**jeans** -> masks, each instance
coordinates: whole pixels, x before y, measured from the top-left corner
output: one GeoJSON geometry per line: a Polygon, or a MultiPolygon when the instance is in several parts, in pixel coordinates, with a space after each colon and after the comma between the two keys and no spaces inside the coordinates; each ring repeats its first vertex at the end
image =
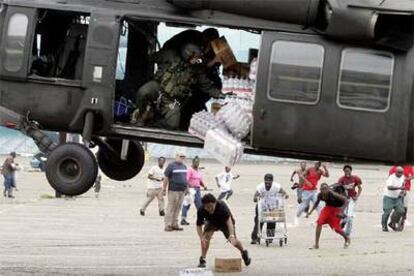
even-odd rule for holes
{"type": "Polygon", "coordinates": [[[302,188],[298,188],[296,189],[297,195],[297,200],[298,204],[301,204],[302,202],[302,195],[303,191],[302,188]]]}
{"type": "MultiPolygon", "coordinates": [[[[191,193],[193,189],[194,193],[194,203],[196,207],[197,211],[202,206],[201,199],[201,192],[199,187],[195,188],[190,188],[189,192],[191,193]]],[[[188,214],[188,212],[191,206],[191,202],[190,204],[183,204],[182,209],[182,214],[181,212],[182,219],[186,219],[188,214]]]]}
{"type": "Polygon", "coordinates": [[[232,196],[233,192],[233,190],[228,190],[230,191],[223,192],[222,191],[218,197],[218,200],[223,200],[225,198],[227,200],[232,196]]]}
{"type": "Polygon", "coordinates": [[[391,223],[398,223],[402,215],[403,216],[405,212],[403,205],[403,203],[401,198],[393,198],[386,196],[384,196],[383,201],[383,212],[384,212],[382,216],[382,226],[383,228],[387,228],[387,226],[388,220],[393,209],[395,215],[393,215],[391,219],[391,223]]]}
{"type": "MultiPolygon", "coordinates": [[[[299,217],[300,217],[303,212],[309,207],[311,201],[314,205],[317,200],[317,196],[318,194],[317,190],[307,191],[308,190],[303,190],[302,193],[302,202],[298,207],[297,213],[296,216],[299,217]]],[[[318,214],[323,206],[321,205],[321,201],[319,205],[317,208],[318,214]]]]}
{"type": "Polygon", "coordinates": [[[5,197],[7,196],[11,197],[13,193],[13,189],[15,186],[15,182],[14,175],[12,174],[6,174],[8,175],[3,175],[4,179],[4,190],[3,194],[5,197]]]}

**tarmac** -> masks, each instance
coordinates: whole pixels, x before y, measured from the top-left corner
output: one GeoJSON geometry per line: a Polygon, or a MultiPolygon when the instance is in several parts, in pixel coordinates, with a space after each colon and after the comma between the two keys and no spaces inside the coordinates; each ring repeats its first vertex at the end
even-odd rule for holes
{"type": "MultiPolygon", "coordinates": [[[[24,164],[25,170],[18,172],[16,199],[0,198],[0,275],[178,275],[184,269],[197,267],[200,247],[195,228],[195,209],[193,205],[190,211],[190,226],[186,226],[183,232],[164,232],[163,218],[159,216],[156,201],[150,205],[144,217],[139,215],[139,209],[145,197],[146,187],[146,172],[155,162],[149,160],[140,175],[130,181],[118,182],[103,178],[101,193],[97,199],[92,190],[80,197],[53,199],[54,192],[47,182],[43,173],[27,171],[29,159],[20,157],[17,162],[24,164]]],[[[308,250],[314,240],[316,213],[309,219],[302,218],[298,227],[292,224],[296,207],[296,193],[290,189],[289,177],[297,163],[276,163],[246,164],[236,165],[233,172],[242,176],[233,183],[234,194],[228,202],[236,220],[237,235],[253,257],[251,265],[243,268],[241,273],[230,274],[216,273],[214,275],[414,275],[414,227],[406,227],[403,232],[382,232],[380,225],[382,206],[382,192],[389,167],[369,165],[354,165],[354,173],[360,176],[363,182],[363,192],[357,206],[351,247],[344,250],[342,238],[327,227],[323,228],[319,250],[308,250]],[[253,226],[254,210],[253,196],[256,186],[262,181],[264,174],[269,172],[275,174],[275,180],[287,190],[290,197],[287,203],[288,233],[288,244],[280,248],[278,244],[262,245],[250,245],[250,234],[253,226]]],[[[239,253],[224,238],[218,231],[214,236],[207,259],[208,269],[214,270],[214,257],[230,258],[239,257],[239,253]]],[[[205,182],[216,196],[219,192],[213,177],[222,170],[222,165],[212,162],[202,163],[205,182]]],[[[320,181],[334,183],[342,174],[342,164],[327,164],[332,177],[320,181]]],[[[411,201],[408,219],[414,224],[414,209],[411,201]]]]}

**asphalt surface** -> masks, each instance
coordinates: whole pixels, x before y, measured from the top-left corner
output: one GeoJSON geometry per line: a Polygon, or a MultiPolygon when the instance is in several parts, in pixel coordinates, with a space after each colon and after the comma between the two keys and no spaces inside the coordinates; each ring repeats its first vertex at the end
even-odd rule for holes
{"type": "MultiPolygon", "coordinates": [[[[0,275],[179,275],[180,270],[196,267],[200,253],[199,242],[195,229],[195,210],[194,205],[190,212],[191,225],[182,232],[164,232],[163,218],[159,217],[155,200],[149,207],[144,217],[139,215],[139,208],[145,198],[146,184],[145,173],[154,162],[148,161],[142,173],[134,179],[126,182],[117,182],[104,178],[99,199],[92,191],[75,198],[48,198],[54,194],[42,173],[27,171],[28,159],[19,158],[18,162],[24,164],[25,169],[18,173],[16,199],[0,198],[0,275]]],[[[315,214],[309,219],[302,218],[299,226],[292,226],[296,205],[296,193],[290,189],[289,176],[297,164],[240,164],[232,170],[242,176],[233,183],[234,193],[229,202],[236,220],[237,234],[252,256],[252,265],[243,268],[241,275],[414,275],[414,227],[406,227],[404,232],[382,233],[380,224],[382,206],[382,192],[388,168],[382,166],[354,165],[354,172],[363,179],[363,193],[357,206],[351,248],[343,249],[343,239],[328,228],[323,228],[320,250],[308,250],[313,243],[315,214]],[[250,245],[250,234],[253,226],[254,206],[252,199],[256,187],[267,172],[275,173],[275,180],[288,190],[290,197],[287,203],[288,231],[288,244],[281,248],[278,244],[264,245],[250,245]]],[[[225,240],[221,233],[215,233],[207,260],[208,268],[213,270],[214,257],[238,257],[239,253],[225,240]]],[[[215,162],[203,163],[205,180],[215,195],[219,192],[213,180],[223,167],[215,162]]],[[[331,178],[321,181],[335,182],[341,175],[341,164],[329,164],[331,178]]],[[[414,223],[414,209],[411,201],[409,218],[414,223]]]]}

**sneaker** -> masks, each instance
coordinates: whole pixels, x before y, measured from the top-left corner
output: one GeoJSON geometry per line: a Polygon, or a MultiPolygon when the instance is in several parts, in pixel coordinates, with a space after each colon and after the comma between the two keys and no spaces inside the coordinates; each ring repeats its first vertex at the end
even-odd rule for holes
{"type": "Polygon", "coordinates": [[[349,238],[345,241],[344,246],[345,249],[349,247],[351,243],[351,239],[349,238]]]}
{"type": "Polygon", "coordinates": [[[159,212],[160,217],[161,216],[165,216],[165,214],[164,210],[163,210],[159,212]]]}
{"type": "Polygon", "coordinates": [[[247,250],[244,250],[241,255],[242,255],[242,258],[246,266],[249,266],[251,262],[251,258],[250,258],[247,250]]]}
{"type": "Polygon", "coordinates": [[[177,231],[183,231],[183,228],[176,226],[172,226],[172,230],[177,231]]]}
{"type": "Polygon", "coordinates": [[[388,228],[386,227],[382,227],[382,231],[385,232],[389,232],[388,228]]]}
{"type": "Polygon", "coordinates": [[[140,214],[141,216],[145,216],[145,211],[141,209],[140,210],[140,214]]]}
{"type": "Polygon", "coordinates": [[[182,219],[180,224],[184,226],[185,225],[189,225],[191,224],[184,219],[182,219]]]}
{"type": "Polygon", "coordinates": [[[250,244],[255,245],[253,244],[258,244],[258,240],[256,239],[252,239],[250,244]]]}
{"type": "Polygon", "coordinates": [[[206,262],[205,258],[201,257],[200,256],[199,263],[198,267],[201,268],[205,268],[206,266],[206,262]]]}
{"type": "Polygon", "coordinates": [[[388,225],[392,230],[397,231],[398,230],[395,224],[390,222],[388,225]]]}
{"type": "Polygon", "coordinates": [[[167,232],[170,232],[174,230],[171,226],[166,226],[164,230],[167,232]]]}

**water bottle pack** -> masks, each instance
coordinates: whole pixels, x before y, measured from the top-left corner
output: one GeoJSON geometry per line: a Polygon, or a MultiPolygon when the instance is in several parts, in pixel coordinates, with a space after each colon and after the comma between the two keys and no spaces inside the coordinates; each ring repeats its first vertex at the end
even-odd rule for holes
{"type": "Polygon", "coordinates": [[[217,128],[208,130],[205,137],[204,148],[209,154],[213,156],[224,165],[230,167],[234,166],[238,162],[240,161],[243,154],[243,146],[241,142],[233,137],[233,136],[224,129],[217,128]]]}
{"type": "Polygon", "coordinates": [[[244,94],[248,94],[253,92],[255,83],[253,80],[251,80],[243,78],[233,77],[234,76],[229,77],[225,76],[223,80],[223,86],[222,91],[225,95],[227,93],[244,94]]]}
{"type": "Polygon", "coordinates": [[[224,122],[222,121],[216,116],[212,113],[205,111],[200,111],[202,112],[195,113],[192,117],[191,122],[190,120],[189,133],[190,133],[204,140],[207,132],[209,129],[218,128],[224,129],[225,127],[224,122]]]}
{"type": "Polygon", "coordinates": [[[247,136],[250,130],[253,120],[252,114],[253,102],[250,97],[226,97],[226,103],[220,110],[217,114],[218,119],[223,122],[231,133],[239,140],[240,140],[247,136]]]}
{"type": "Polygon", "coordinates": [[[253,99],[249,96],[228,96],[225,100],[222,108],[218,111],[216,115],[206,111],[202,111],[194,114],[190,122],[189,132],[194,135],[204,140],[204,148],[208,153],[226,166],[230,167],[241,160],[243,153],[243,145],[241,140],[249,134],[252,122],[253,99]]]}

